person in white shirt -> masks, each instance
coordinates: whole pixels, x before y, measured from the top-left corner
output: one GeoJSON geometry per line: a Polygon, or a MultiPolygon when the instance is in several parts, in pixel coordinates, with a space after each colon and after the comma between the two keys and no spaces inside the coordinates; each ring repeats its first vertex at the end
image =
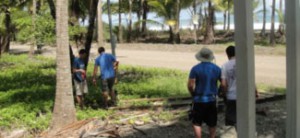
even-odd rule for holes
{"type": "Polygon", "coordinates": [[[226,48],[226,53],[228,57],[229,61],[226,62],[222,67],[221,80],[221,84],[226,94],[225,95],[227,100],[226,101],[225,123],[225,125],[230,126],[235,126],[236,128],[236,99],[237,95],[236,86],[236,65],[235,52],[235,48],[234,46],[230,46],[226,48]]]}

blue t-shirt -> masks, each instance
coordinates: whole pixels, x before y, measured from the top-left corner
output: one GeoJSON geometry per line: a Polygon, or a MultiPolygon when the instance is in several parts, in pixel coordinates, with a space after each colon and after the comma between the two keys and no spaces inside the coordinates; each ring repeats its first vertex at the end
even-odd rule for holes
{"type": "Polygon", "coordinates": [[[201,102],[203,103],[212,102],[216,100],[216,96],[218,92],[218,90],[217,81],[220,80],[221,76],[221,69],[216,65],[212,63],[208,62],[201,62],[193,67],[191,70],[189,77],[189,79],[196,79],[196,85],[193,100],[195,102],[201,102]]]}
{"type": "MultiPolygon", "coordinates": [[[[79,58],[75,58],[73,64],[73,68],[78,69],[84,69],[85,71],[85,64],[83,60],[79,58]]],[[[74,79],[78,81],[79,82],[85,81],[84,80],[84,78],[82,78],[82,73],[80,72],[75,72],[74,75],[74,79]]]]}
{"type": "Polygon", "coordinates": [[[115,61],[116,63],[116,58],[112,55],[110,54],[104,53],[102,54],[96,58],[95,63],[95,65],[100,67],[101,73],[101,78],[104,79],[108,79],[114,77],[115,77],[114,64],[115,61]]]}

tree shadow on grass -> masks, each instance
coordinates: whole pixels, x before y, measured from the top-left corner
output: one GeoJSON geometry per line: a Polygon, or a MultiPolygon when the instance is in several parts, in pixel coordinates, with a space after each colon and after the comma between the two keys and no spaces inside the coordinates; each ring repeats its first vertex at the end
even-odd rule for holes
{"type": "MultiPolygon", "coordinates": [[[[43,66],[39,66],[35,68],[29,69],[22,71],[11,72],[7,75],[2,76],[1,75],[2,83],[0,83],[0,90],[1,98],[0,100],[1,108],[6,108],[13,105],[22,104],[26,106],[27,107],[37,108],[41,108],[41,110],[44,110],[43,103],[47,103],[51,102],[54,98],[55,92],[55,78],[54,74],[49,73],[45,73],[40,69],[52,68],[52,65],[47,65],[43,66]]],[[[32,110],[27,110],[30,111],[32,110]]]]}

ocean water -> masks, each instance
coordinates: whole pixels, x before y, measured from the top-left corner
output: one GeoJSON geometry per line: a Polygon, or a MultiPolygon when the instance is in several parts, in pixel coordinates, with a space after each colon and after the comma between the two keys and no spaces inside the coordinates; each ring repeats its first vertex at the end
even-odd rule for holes
{"type": "MultiPolygon", "coordinates": [[[[168,26],[164,24],[164,19],[160,17],[159,17],[154,13],[149,13],[148,16],[148,20],[153,20],[159,23],[152,24],[147,22],[147,28],[151,30],[168,30],[169,28],[168,26]]],[[[180,28],[183,29],[193,29],[192,14],[190,9],[186,9],[181,11],[180,16],[180,28]]],[[[255,30],[259,30],[262,29],[263,17],[263,13],[258,11],[262,11],[262,1],[260,1],[260,3],[258,7],[254,10],[253,15],[253,26],[255,30]]],[[[224,29],[223,28],[223,23],[224,19],[223,17],[223,13],[219,12],[216,12],[215,16],[216,22],[215,29],[220,30],[224,29]]],[[[266,1],[267,5],[266,22],[266,28],[267,30],[271,28],[271,1],[267,0],[266,1]]],[[[124,26],[128,26],[128,19],[129,15],[127,14],[122,14],[122,23],[124,26]]],[[[118,15],[112,15],[112,21],[114,26],[118,26],[118,15]]],[[[279,19],[277,13],[275,13],[275,29],[277,29],[279,25],[279,19]]],[[[234,29],[234,17],[235,16],[231,15],[230,22],[230,29],[234,29]]],[[[137,23],[137,17],[136,13],[132,13],[133,25],[136,21],[137,23]]],[[[108,16],[104,14],[102,18],[104,22],[108,23],[108,16]]],[[[276,6],[277,10],[279,6],[279,3],[277,0],[276,6]]],[[[284,1],[283,3],[283,8],[284,6],[284,1]]]]}
{"type": "MultiPolygon", "coordinates": [[[[166,25],[164,25],[164,19],[160,17],[157,17],[155,14],[151,13],[148,15],[148,19],[153,20],[159,22],[154,24],[152,23],[147,23],[147,28],[150,30],[167,30],[170,28],[166,25]]],[[[183,29],[193,29],[193,26],[192,15],[191,15],[183,13],[181,15],[180,24],[180,28],[183,29]]],[[[262,13],[260,14],[254,14],[253,18],[253,22],[254,30],[258,30],[262,29],[263,23],[263,17],[262,13]]],[[[215,29],[218,30],[222,30],[223,28],[223,23],[224,19],[222,14],[220,13],[216,13],[215,18],[216,16],[216,22],[215,29]]],[[[267,30],[271,28],[271,15],[269,14],[267,14],[266,19],[266,28],[267,30]]],[[[126,26],[128,25],[128,15],[126,14],[122,14],[122,23],[125,27],[126,26]]],[[[113,15],[112,18],[113,25],[116,26],[118,25],[118,15],[113,15]]],[[[230,22],[230,29],[234,29],[234,17],[235,16],[231,15],[230,22]]],[[[277,29],[279,25],[279,20],[278,16],[275,16],[275,29],[277,29]]],[[[137,20],[136,14],[133,14],[133,24],[138,21],[137,20]]],[[[108,23],[107,15],[102,15],[104,16],[102,18],[104,22],[108,23]]]]}

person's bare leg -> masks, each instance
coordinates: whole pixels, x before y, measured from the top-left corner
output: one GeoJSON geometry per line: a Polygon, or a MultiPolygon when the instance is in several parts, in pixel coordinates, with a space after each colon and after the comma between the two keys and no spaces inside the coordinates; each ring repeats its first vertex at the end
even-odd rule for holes
{"type": "Polygon", "coordinates": [[[210,138],[215,138],[216,136],[216,127],[209,127],[210,138]]]}
{"type": "Polygon", "coordinates": [[[194,132],[195,136],[195,138],[201,138],[201,132],[202,130],[200,126],[193,125],[194,132]]]}
{"type": "Polygon", "coordinates": [[[107,92],[103,92],[103,94],[102,94],[105,108],[108,108],[108,93],[107,92]]]}
{"type": "Polygon", "coordinates": [[[77,95],[76,97],[78,105],[79,105],[82,110],[83,107],[83,100],[81,95],[77,95]]]}
{"type": "Polygon", "coordinates": [[[116,96],[114,90],[111,90],[110,92],[110,96],[112,101],[115,106],[116,103],[116,96]]]}

